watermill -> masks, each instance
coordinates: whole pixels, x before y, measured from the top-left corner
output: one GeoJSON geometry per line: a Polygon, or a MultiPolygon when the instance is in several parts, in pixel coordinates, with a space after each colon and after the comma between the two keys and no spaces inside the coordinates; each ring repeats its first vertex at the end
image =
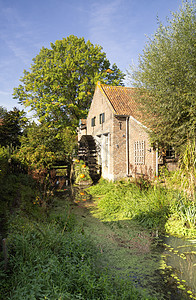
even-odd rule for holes
{"type": "Polygon", "coordinates": [[[83,135],[80,140],[79,143],[78,154],[78,158],[84,161],[89,168],[89,172],[91,177],[93,181],[94,182],[98,181],[101,175],[101,168],[99,164],[98,166],[98,152],[97,145],[92,135],[83,135]]]}

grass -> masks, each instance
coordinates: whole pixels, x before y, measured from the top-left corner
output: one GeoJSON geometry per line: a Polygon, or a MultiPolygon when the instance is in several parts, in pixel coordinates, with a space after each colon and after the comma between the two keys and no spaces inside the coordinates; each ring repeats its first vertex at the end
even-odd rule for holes
{"type": "Polygon", "coordinates": [[[187,196],[175,190],[165,188],[159,184],[151,184],[143,182],[138,182],[134,183],[129,181],[121,181],[113,183],[105,180],[101,180],[98,185],[90,187],[89,191],[93,196],[97,198],[97,210],[95,210],[95,214],[104,220],[109,221],[113,220],[134,219],[136,220],[145,227],[153,231],[157,231],[164,233],[168,233],[172,234],[172,229],[174,221],[178,224],[178,231],[176,227],[173,234],[180,236],[195,237],[196,235],[196,212],[195,203],[187,196]]]}
{"type": "MultiPolygon", "coordinates": [[[[46,210],[42,208],[40,204],[33,201],[36,194],[33,187],[29,185],[29,179],[24,181],[25,174],[17,177],[12,176],[9,180],[13,184],[5,183],[8,189],[4,189],[3,201],[14,209],[9,217],[6,228],[7,234],[8,263],[7,270],[3,269],[4,262],[1,255],[0,288],[0,296],[4,299],[73,299],[152,299],[134,288],[130,280],[115,277],[104,267],[100,267],[100,255],[96,245],[84,231],[81,223],[76,222],[76,217],[72,212],[68,202],[68,197],[55,198],[49,203],[50,207],[46,210]],[[12,207],[13,200],[17,197],[18,207],[12,207]]],[[[107,224],[117,226],[122,224],[115,221],[122,219],[131,219],[139,221],[142,225],[153,230],[161,230],[168,225],[168,232],[175,220],[181,221],[181,226],[189,232],[195,230],[195,224],[189,224],[190,229],[182,223],[192,222],[192,215],[195,215],[195,208],[190,201],[183,198],[178,198],[177,193],[158,186],[152,186],[144,183],[138,185],[123,181],[112,183],[102,179],[99,184],[90,188],[90,192],[98,201],[98,211],[104,221],[111,221],[107,224]]]]}
{"type": "Polygon", "coordinates": [[[82,226],[77,225],[76,218],[72,212],[68,203],[68,198],[64,196],[62,199],[54,198],[49,210],[43,210],[39,204],[35,204],[31,197],[26,200],[26,207],[25,209],[22,201],[22,209],[18,208],[14,214],[10,215],[7,227],[7,235],[8,265],[5,271],[3,267],[3,259],[1,263],[2,267],[0,271],[0,294],[2,299],[19,299],[23,300],[44,299],[68,299],[66,300],[78,299],[152,299],[136,289],[129,280],[120,279],[111,276],[106,268],[99,268],[99,261],[100,257],[96,246],[90,238],[84,232],[82,226]]]}

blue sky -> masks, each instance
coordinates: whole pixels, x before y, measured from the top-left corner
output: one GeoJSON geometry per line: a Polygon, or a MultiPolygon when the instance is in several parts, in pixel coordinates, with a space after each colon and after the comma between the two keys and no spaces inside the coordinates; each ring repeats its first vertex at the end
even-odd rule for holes
{"type": "Polygon", "coordinates": [[[19,79],[23,76],[23,69],[28,70],[34,57],[38,54],[42,46],[49,48],[51,43],[73,34],[91,41],[91,43],[101,45],[111,63],[116,63],[119,68],[125,72],[133,62],[137,66],[138,55],[141,54],[147,40],[147,36],[151,36],[156,30],[158,26],[157,21],[157,15],[164,24],[167,17],[171,18],[171,11],[177,11],[182,4],[182,0],[0,0],[0,105],[10,110],[15,106],[20,109],[24,108],[12,98],[13,88],[18,86],[20,83],[19,79]]]}

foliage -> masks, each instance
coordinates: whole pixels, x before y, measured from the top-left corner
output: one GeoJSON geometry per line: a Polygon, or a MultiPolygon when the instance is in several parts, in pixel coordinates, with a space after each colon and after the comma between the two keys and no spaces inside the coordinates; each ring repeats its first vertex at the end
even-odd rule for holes
{"type": "MultiPolygon", "coordinates": [[[[100,199],[98,203],[98,209],[100,210],[100,214],[106,219],[127,218],[133,219],[134,218],[149,228],[153,229],[162,228],[166,219],[167,219],[169,213],[168,204],[170,200],[171,196],[169,192],[157,186],[152,186],[148,188],[140,189],[141,185],[130,182],[124,182],[123,181],[116,183],[110,183],[107,189],[107,182],[102,182],[100,190],[100,195],[103,195],[100,199]],[[105,190],[105,185],[106,187],[106,193],[105,190]],[[103,189],[103,194],[101,192],[103,189]]],[[[91,187],[89,190],[91,191],[91,187]]]]}
{"type": "Polygon", "coordinates": [[[2,120],[7,112],[7,109],[5,107],[1,106],[0,107],[0,117],[2,120]]]}
{"type": "Polygon", "coordinates": [[[16,146],[20,144],[19,140],[23,129],[27,123],[27,119],[25,115],[24,111],[21,111],[16,108],[13,108],[13,110],[8,112],[3,110],[1,114],[2,118],[2,123],[0,126],[0,144],[1,146],[5,146],[9,145],[16,146]]]}
{"type": "Polygon", "coordinates": [[[134,182],[117,182],[113,183],[101,180],[97,186],[93,186],[88,189],[93,196],[99,196],[98,203],[98,216],[105,220],[135,219],[142,225],[152,230],[157,230],[163,232],[168,232],[171,234],[176,234],[188,236],[195,236],[196,226],[195,220],[196,218],[196,213],[195,204],[189,199],[181,194],[177,191],[169,190],[163,187],[159,184],[155,185],[146,185],[141,188],[141,184],[136,181],[136,185],[134,182]],[[172,226],[174,220],[178,223],[179,229],[172,232],[172,226]],[[184,222],[177,222],[182,220],[184,222]]]}
{"type": "Polygon", "coordinates": [[[31,110],[35,111],[36,115],[41,122],[53,122],[58,126],[66,126],[77,127],[79,119],[85,117],[88,111],[96,83],[99,80],[104,83],[113,84],[117,85],[122,83],[124,76],[114,63],[110,68],[110,63],[105,54],[100,46],[91,44],[90,41],[85,42],[84,38],[79,38],[72,35],[68,37],[50,44],[52,49],[42,48],[37,56],[33,59],[33,63],[29,71],[24,70],[24,75],[21,80],[22,84],[17,88],[14,89],[14,98],[19,100],[25,107],[30,106],[31,110]]]}
{"type": "Polygon", "coordinates": [[[71,157],[76,146],[76,142],[75,135],[68,129],[57,130],[56,128],[51,128],[46,125],[42,124],[34,124],[30,125],[21,139],[21,146],[19,150],[16,154],[20,161],[26,164],[33,169],[43,169],[48,168],[52,165],[57,161],[67,161],[71,160],[71,157]]]}
{"type": "MultiPolygon", "coordinates": [[[[21,147],[15,151],[13,157],[18,160],[24,165],[28,168],[28,173],[34,178],[36,182],[37,196],[37,202],[44,207],[47,207],[56,186],[56,174],[57,173],[53,174],[52,167],[57,163],[62,162],[68,166],[72,161],[72,157],[74,150],[76,146],[76,140],[75,136],[72,131],[66,128],[62,129],[58,129],[49,127],[45,124],[37,124],[33,123],[26,129],[21,139],[21,147]]],[[[61,179],[61,185],[65,184],[61,179]]]]}
{"type": "Polygon", "coordinates": [[[167,221],[165,225],[166,231],[170,234],[179,236],[184,237],[188,237],[195,238],[196,236],[196,206],[194,201],[193,201],[186,195],[179,194],[171,206],[171,212],[170,217],[167,221]]]}
{"type": "MultiPolygon", "coordinates": [[[[16,210],[19,209],[27,211],[31,210],[37,194],[35,184],[31,177],[26,174],[19,173],[17,174],[11,174],[7,172],[7,173],[2,182],[0,182],[1,189],[0,206],[0,234],[4,235],[7,227],[8,216],[16,210]]],[[[34,214],[37,215],[37,211],[35,206],[34,214]]]]}
{"type": "Polygon", "coordinates": [[[196,178],[196,142],[195,137],[193,141],[188,140],[188,142],[186,146],[183,154],[181,158],[179,170],[179,174],[181,177],[181,187],[186,191],[194,198],[195,198],[196,178]]]}
{"type": "Polygon", "coordinates": [[[196,156],[195,139],[193,139],[193,141],[188,140],[186,145],[183,148],[182,154],[179,158],[178,168],[174,171],[173,172],[169,172],[166,167],[167,166],[163,166],[159,171],[159,179],[164,182],[168,188],[180,190],[182,192],[187,194],[194,201],[195,197],[196,179],[196,156]]]}
{"type": "Polygon", "coordinates": [[[152,299],[143,295],[134,288],[130,281],[113,278],[110,278],[106,269],[102,270],[98,269],[98,264],[99,258],[97,254],[97,250],[88,236],[84,235],[81,229],[76,226],[72,218],[67,219],[69,214],[66,209],[61,211],[61,215],[57,218],[58,214],[52,216],[45,222],[30,220],[23,214],[20,213],[12,219],[9,225],[8,248],[9,259],[8,270],[0,272],[1,280],[0,291],[3,299],[87,299],[152,299]],[[71,226],[68,225],[71,221],[71,226]]]}
{"type": "Polygon", "coordinates": [[[0,184],[2,184],[3,180],[5,177],[7,173],[8,165],[8,156],[7,149],[4,147],[0,147],[0,184]]]}
{"type": "Polygon", "coordinates": [[[139,58],[139,64],[137,69],[133,67],[130,76],[134,86],[137,88],[136,98],[139,102],[143,111],[146,124],[150,130],[151,137],[153,142],[158,142],[166,145],[171,144],[176,148],[187,143],[187,137],[192,140],[195,135],[196,125],[195,103],[196,95],[195,85],[196,71],[196,49],[195,45],[196,31],[196,3],[185,1],[178,12],[172,14],[172,18],[167,20],[169,22],[165,27],[161,22],[158,28],[152,39],[149,40],[139,58]]]}
{"type": "Polygon", "coordinates": [[[185,198],[183,202],[182,200],[177,202],[176,205],[175,211],[176,211],[183,222],[188,228],[190,227],[194,227],[196,224],[196,207],[195,203],[191,201],[187,201],[185,198]]]}
{"type": "Polygon", "coordinates": [[[101,177],[99,181],[99,183],[94,185],[89,188],[90,193],[95,196],[104,195],[108,193],[114,186],[115,182],[109,181],[101,177]]]}

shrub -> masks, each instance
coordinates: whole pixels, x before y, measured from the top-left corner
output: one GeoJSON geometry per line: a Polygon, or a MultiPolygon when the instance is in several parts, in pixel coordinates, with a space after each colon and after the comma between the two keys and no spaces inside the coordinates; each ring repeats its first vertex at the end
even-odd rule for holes
{"type": "Polygon", "coordinates": [[[87,165],[86,165],[84,161],[80,160],[75,160],[74,165],[75,181],[76,185],[78,183],[85,182],[92,183],[92,180],[89,174],[89,169],[87,165]]]}

